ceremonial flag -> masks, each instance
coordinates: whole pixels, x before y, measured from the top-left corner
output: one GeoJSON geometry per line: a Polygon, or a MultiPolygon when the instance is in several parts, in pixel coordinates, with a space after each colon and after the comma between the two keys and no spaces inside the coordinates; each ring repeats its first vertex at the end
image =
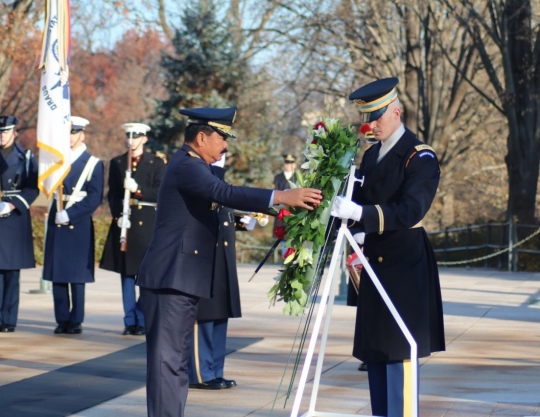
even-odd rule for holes
{"type": "Polygon", "coordinates": [[[70,132],[71,122],[69,84],[69,72],[68,65],[70,49],[70,11],[69,0],[46,0],[46,13],[41,52],[38,67],[43,69],[41,79],[39,102],[37,130],[37,145],[40,150],[39,157],[39,174],[38,185],[42,192],[50,199],[55,190],[59,188],[60,197],[58,201],[63,201],[61,184],[69,172],[70,168],[70,132]]]}

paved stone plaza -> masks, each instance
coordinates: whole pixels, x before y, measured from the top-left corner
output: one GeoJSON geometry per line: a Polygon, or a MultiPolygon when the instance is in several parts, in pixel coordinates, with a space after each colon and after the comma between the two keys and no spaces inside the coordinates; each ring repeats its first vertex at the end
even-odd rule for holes
{"type": "MultiPolygon", "coordinates": [[[[86,316],[81,335],[54,335],[53,297],[49,294],[30,294],[29,290],[38,289],[41,269],[22,271],[20,315],[16,333],[0,333],[0,417],[68,416],[87,417],[146,417],[144,380],[145,376],[145,337],[120,335],[123,327],[119,276],[106,271],[96,269],[96,283],[86,286],[86,316]]],[[[540,307],[533,302],[540,298],[540,273],[514,273],[469,269],[441,269],[445,318],[447,350],[421,361],[421,416],[525,416],[540,415],[540,307]]],[[[251,283],[246,282],[254,269],[253,265],[239,266],[244,318],[230,320],[226,377],[238,381],[238,387],[220,391],[190,390],[186,415],[192,417],[289,416],[295,393],[284,408],[284,397],[290,376],[287,372],[273,411],[272,407],[300,320],[282,316],[280,305],[270,308],[267,296],[277,270],[276,266],[266,266],[251,283]]],[[[350,355],[354,328],[354,308],[335,302],[317,407],[319,411],[349,414],[370,414],[367,373],[357,371],[358,361],[350,355]]],[[[301,414],[308,409],[312,384],[307,384],[301,414]]]]}

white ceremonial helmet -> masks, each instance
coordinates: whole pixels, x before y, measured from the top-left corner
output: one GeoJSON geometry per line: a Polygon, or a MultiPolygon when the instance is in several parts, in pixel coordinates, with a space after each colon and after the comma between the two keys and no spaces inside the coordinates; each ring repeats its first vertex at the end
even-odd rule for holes
{"type": "Polygon", "coordinates": [[[121,126],[125,131],[127,135],[132,134],[132,138],[137,138],[142,136],[146,136],[147,132],[151,130],[150,126],[147,125],[142,123],[126,123],[121,126]]]}
{"type": "Polygon", "coordinates": [[[71,116],[72,131],[73,130],[80,131],[85,129],[86,126],[90,123],[88,120],[81,117],[75,116],[71,116]]]}

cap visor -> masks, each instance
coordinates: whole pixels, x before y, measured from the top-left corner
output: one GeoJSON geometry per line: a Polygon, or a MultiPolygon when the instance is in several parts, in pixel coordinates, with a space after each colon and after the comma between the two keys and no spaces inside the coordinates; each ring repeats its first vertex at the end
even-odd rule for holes
{"type": "Polygon", "coordinates": [[[383,115],[386,111],[388,106],[384,107],[371,113],[362,113],[362,121],[363,123],[367,123],[375,121],[382,117],[383,115]]]}
{"type": "Polygon", "coordinates": [[[235,137],[231,132],[227,132],[221,129],[214,126],[211,126],[214,130],[223,135],[227,137],[227,138],[236,139],[236,135],[235,137]]]}

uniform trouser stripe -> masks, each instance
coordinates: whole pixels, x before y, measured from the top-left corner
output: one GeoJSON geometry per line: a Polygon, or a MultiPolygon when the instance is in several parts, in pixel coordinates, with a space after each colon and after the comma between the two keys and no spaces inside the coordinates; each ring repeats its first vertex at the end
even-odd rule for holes
{"type": "Polygon", "coordinates": [[[410,360],[404,360],[403,363],[403,417],[412,417],[411,410],[412,399],[411,397],[412,393],[411,386],[411,364],[410,360]]]}
{"type": "Polygon", "coordinates": [[[194,342],[193,353],[194,357],[195,371],[198,383],[203,383],[200,366],[199,351],[199,332],[198,323],[196,320],[194,327],[194,342]]]}
{"type": "Polygon", "coordinates": [[[412,395],[411,374],[411,360],[403,360],[405,361],[380,362],[368,363],[368,373],[372,411],[374,415],[394,417],[418,417],[411,414],[412,395]]]}

